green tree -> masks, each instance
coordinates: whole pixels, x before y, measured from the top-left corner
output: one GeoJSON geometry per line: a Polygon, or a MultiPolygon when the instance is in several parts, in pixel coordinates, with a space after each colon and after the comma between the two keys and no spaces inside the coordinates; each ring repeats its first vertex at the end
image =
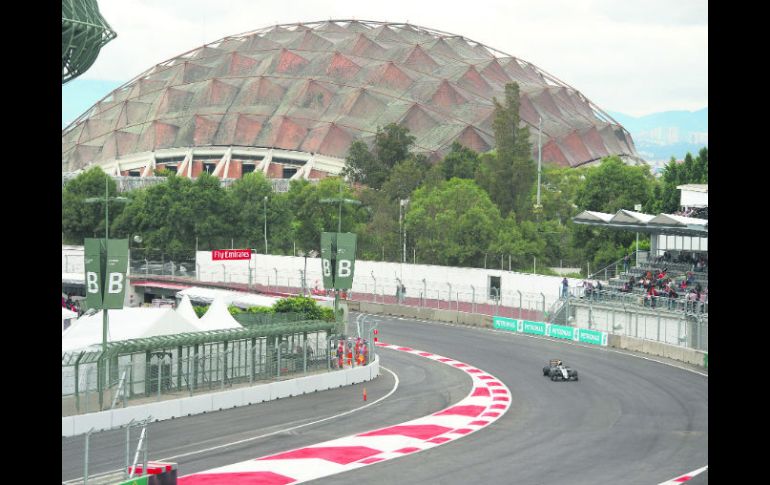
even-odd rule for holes
{"type": "MultiPolygon", "coordinates": [[[[105,198],[105,179],[107,184],[110,198],[117,196],[117,186],[114,180],[110,177],[99,167],[92,167],[71,180],[62,188],[62,231],[65,242],[82,245],[84,238],[103,237],[105,233],[105,210],[104,203],[85,203],[86,198],[105,198]]],[[[110,235],[115,221],[124,210],[125,204],[112,201],[109,203],[110,235]]]]}
{"type": "Polygon", "coordinates": [[[497,235],[501,220],[499,211],[490,200],[488,195],[471,180],[453,178],[434,187],[423,187],[414,191],[405,220],[406,229],[414,242],[419,259],[425,263],[457,266],[470,265],[480,265],[489,246],[497,235]]]}
{"type": "Polygon", "coordinates": [[[407,199],[413,191],[422,184],[430,167],[424,156],[418,158],[412,157],[397,163],[390,172],[389,178],[382,186],[382,191],[392,200],[407,199]]]}
{"type": "Polygon", "coordinates": [[[495,134],[496,148],[494,153],[484,154],[481,158],[476,180],[489,194],[504,216],[511,212],[515,212],[519,221],[523,220],[531,212],[530,199],[536,176],[536,166],[531,157],[531,146],[529,140],[529,130],[526,126],[521,126],[519,113],[520,103],[519,86],[516,82],[505,85],[505,99],[503,104],[493,97],[494,109],[493,129],[495,134]]]}
{"type": "MultiPolygon", "coordinates": [[[[330,177],[320,180],[316,185],[303,180],[292,181],[288,194],[288,206],[295,216],[294,227],[294,234],[298,247],[305,251],[314,250],[320,251],[320,238],[322,232],[337,232],[339,215],[339,205],[335,203],[321,203],[321,199],[338,199],[341,195],[343,199],[353,199],[358,200],[348,185],[342,184],[343,189],[340,195],[340,188],[341,180],[337,177],[330,177]]],[[[342,232],[353,232],[359,223],[366,221],[366,211],[357,206],[342,203],[342,232]]]]}
{"type": "Polygon", "coordinates": [[[287,197],[273,192],[270,182],[259,172],[253,172],[234,182],[229,191],[234,212],[233,224],[236,237],[244,241],[247,246],[257,248],[259,252],[264,252],[265,224],[265,217],[267,217],[267,227],[268,251],[272,254],[285,254],[293,252],[292,213],[288,205],[287,197]]]}
{"type": "Polygon", "coordinates": [[[440,164],[443,176],[447,180],[454,178],[474,179],[479,163],[479,154],[471,149],[461,145],[458,141],[452,143],[450,151],[443,159],[440,164]]]}
{"type": "Polygon", "coordinates": [[[576,202],[580,210],[587,210],[614,213],[621,209],[633,210],[636,204],[647,205],[651,198],[653,179],[648,166],[632,166],[624,164],[617,156],[603,158],[599,166],[591,168],[585,172],[585,180],[576,195],[576,202]]]}
{"type": "Polygon", "coordinates": [[[414,137],[410,135],[408,129],[394,123],[390,123],[383,128],[378,127],[371,152],[364,142],[358,141],[354,142],[349,149],[342,175],[353,181],[365,184],[373,188],[380,188],[389,177],[390,171],[397,163],[407,160],[410,155],[409,151],[414,142],[414,137]]]}

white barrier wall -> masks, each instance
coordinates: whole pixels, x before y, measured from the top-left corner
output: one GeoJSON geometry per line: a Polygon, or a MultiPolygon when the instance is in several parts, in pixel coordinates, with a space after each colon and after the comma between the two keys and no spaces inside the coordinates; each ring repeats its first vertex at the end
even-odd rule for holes
{"type": "Polygon", "coordinates": [[[124,426],[132,420],[142,420],[150,416],[155,420],[162,420],[220,410],[331,389],[372,380],[379,375],[379,356],[375,354],[374,362],[366,366],[314,375],[231,390],[184,398],[175,399],[80,415],[62,417],[62,437],[68,437],[85,433],[91,429],[98,431],[124,426]]]}
{"type": "MultiPolygon", "coordinates": [[[[375,293],[394,297],[399,278],[406,288],[406,297],[418,297],[427,289],[427,298],[446,300],[451,289],[451,301],[472,301],[474,290],[476,303],[493,301],[490,297],[490,277],[500,277],[503,305],[518,305],[519,297],[517,290],[522,292],[522,300],[542,300],[541,293],[545,296],[546,308],[558,299],[562,277],[530,274],[497,269],[468,268],[356,260],[355,275],[352,292],[375,293]]],[[[305,258],[301,257],[252,254],[251,261],[212,261],[211,251],[197,251],[196,264],[200,279],[207,281],[249,283],[249,273],[253,284],[267,285],[271,288],[302,287],[301,273],[305,267],[305,258]]],[[[307,258],[307,286],[312,289],[316,286],[323,288],[320,258],[307,258]]],[[[571,288],[581,284],[582,280],[568,278],[571,288]]]]}

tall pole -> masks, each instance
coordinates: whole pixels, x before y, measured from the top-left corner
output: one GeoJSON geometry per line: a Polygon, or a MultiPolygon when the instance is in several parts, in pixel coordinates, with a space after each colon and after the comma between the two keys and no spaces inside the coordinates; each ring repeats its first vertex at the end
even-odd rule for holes
{"type": "Polygon", "coordinates": [[[342,179],[340,176],[339,195],[339,204],[338,225],[338,233],[341,233],[341,222],[342,204],[343,200],[342,196],[343,194],[342,179]]]}
{"type": "Polygon", "coordinates": [[[265,250],[265,254],[268,254],[268,250],[267,231],[267,220],[266,203],[268,198],[266,195],[264,198],[264,234],[265,250]]]}
{"type": "Polygon", "coordinates": [[[540,193],[541,177],[541,167],[542,159],[541,155],[542,151],[542,119],[543,118],[539,117],[538,130],[538,173],[537,196],[537,205],[539,208],[541,201],[540,193]]]}

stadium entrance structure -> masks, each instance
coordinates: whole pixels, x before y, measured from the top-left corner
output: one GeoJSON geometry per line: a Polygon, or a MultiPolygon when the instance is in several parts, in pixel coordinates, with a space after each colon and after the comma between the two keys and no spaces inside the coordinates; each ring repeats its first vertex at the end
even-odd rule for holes
{"type": "Polygon", "coordinates": [[[192,178],[205,170],[227,180],[259,169],[270,178],[319,178],[340,173],[350,144],[359,139],[371,145],[378,128],[394,122],[408,128],[415,137],[414,150],[425,154],[434,162],[442,157],[455,141],[480,152],[494,148],[493,98],[504,99],[504,84],[516,81],[521,87],[521,120],[535,137],[542,118],[543,162],[563,166],[580,166],[616,154],[631,162],[641,162],[628,131],[574,88],[530,63],[461,36],[409,24],[348,20],[332,20],[312,23],[278,25],[220,39],[152,67],[105,97],[62,131],[62,172],[73,172],[95,163],[112,175],[150,176],[161,167],[192,178]]]}

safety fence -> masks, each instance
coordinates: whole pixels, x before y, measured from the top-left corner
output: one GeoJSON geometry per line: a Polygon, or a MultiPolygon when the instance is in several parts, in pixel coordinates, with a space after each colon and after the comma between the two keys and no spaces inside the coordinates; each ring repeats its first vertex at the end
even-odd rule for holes
{"type": "Polygon", "coordinates": [[[568,325],[582,327],[659,343],[708,352],[708,314],[700,312],[689,312],[669,310],[664,307],[654,308],[645,308],[635,304],[624,306],[622,301],[605,299],[581,298],[569,298],[564,302],[568,325]]]}
{"type": "Polygon", "coordinates": [[[688,314],[708,314],[708,300],[707,296],[701,300],[693,300],[684,295],[675,298],[663,295],[657,296],[650,296],[646,294],[613,290],[587,290],[582,287],[569,288],[570,297],[624,307],[638,307],[663,310],[688,314]]]}
{"type": "Polygon", "coordinates": [[[187,396],[265,380],[280,379],[331,370],[333,354],[330,350],[336,343],[336,326],[333,322],[315,321],[274,323],[253,325],[240,329],[197,332],[108,343],[106,352],[99,349],[63,353],[62,358],[62,416],[84,413],[127,406],[131,404],[187,396]],[[100,387],[99,379],[107,383],[100,387]]]}

